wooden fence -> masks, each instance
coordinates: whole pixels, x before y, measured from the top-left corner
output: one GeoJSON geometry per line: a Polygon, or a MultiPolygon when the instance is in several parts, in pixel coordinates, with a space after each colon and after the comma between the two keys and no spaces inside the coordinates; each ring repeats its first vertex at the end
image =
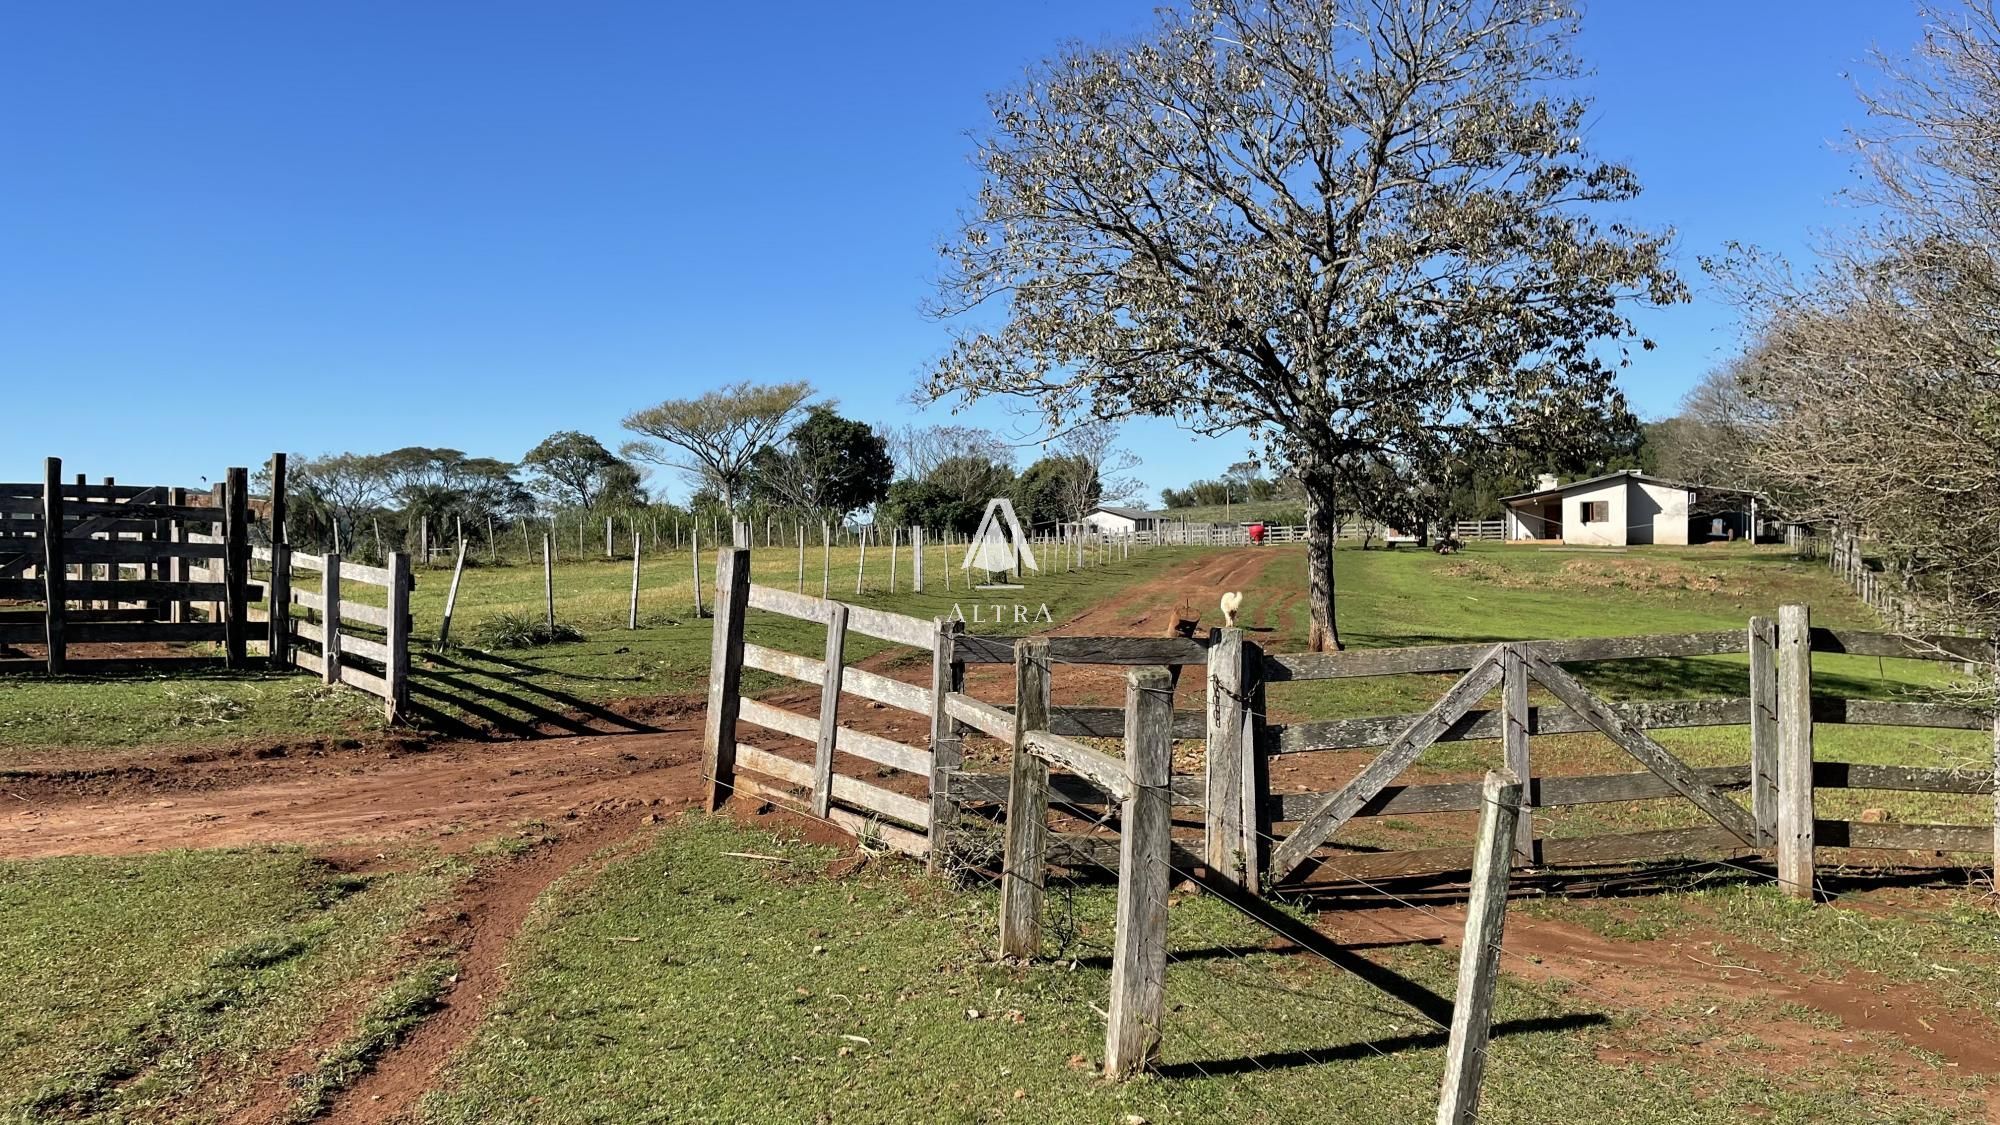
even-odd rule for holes
{"type": "MultiPolygon", "coordinates": [[[[1475,740],[1499,741],[1501,762],[1522,779],[1527,795],[1514,849],[1518,864],[1536,867],[1593,866],[1675,856],[1772,854],[1793,888],[1809,887],[1814,848],[2000,854],[2000,824],[1865,823],[1814,816],[1814,793],[1828,788],[2000,795],[2000,725],[1987,710],[1920,702],[1815,696],[1810,657],[1815,652],[1983,664],[1995,658],[1987,641],[1811,628],[1803,607],[1787,607],[1780,620],[1752,619],[1744,630],[1267,655],[1239,629],[1217,630],[1207,638],[1035,637],[1051,665],[1201,666],[1206,672],[1204,708],[1170,714],[1173,738],[1205,741],[1202,773],[1168,778],[1173,803],[1199,817],[1203,836],[1174,844],[1213,874],[1247,889],[1462,872],[1469,856],[1463,847],[1365,851],[1342,843],[1342,830],[1379,818],[1479,810],[1479,782],[1408,783],[1399,776],[1433,744],[1475,740]],[[1267,684],[1410,674],[1457,675],[1458,683],[1422,713],[1279,724],[1265,719],[1267,684]],[[1839,724],[1993,731],[1992,765],[1975,770],[1821,761],[1814,755],[1814,728],[1839,724]],[[1565,665],[1747,654],[1742,694],[1721,698],[1613,701],[1585,687],[1565,665]],[[1535,810],[1653,799],[1683,800],[1703,815],[1695,827],[1578,836],[1538,834],[1535,810]],[[1637,771],[1583,776],[1537,773],[1531,743],[1537,736],[1597,732],[1635,759],[1637,771]],[[1266,782],[1271,764],[1294,754],[1373,751],[1369,764],[1337,790],[1273,793],[1266,782]],[[1689,765],[1653,738],[1650,730],[1748,727],[1748,760],[1728,765],[1689,765]],[[1538,683],[1551,699],[1531,704],[1529,685],[1538,683]],[[1497,706],[1479,703],[1497,689],[1497,706]]],[[[965,633],[960,622],[929,621],[749,585],[746,550],[720,554],[714,660],[706,743],[715,803],[737,787],[802,807],[936,863],[960,826],[1001,823],[1016,774],[963,769],[965,739],[982,735],[1047,758],[1070,753],[1066,740],[1124,737],[1126,716],[1119,708],[1053,706],[1041,698],[1001,705],[964,693],[968,665],[1016,663],[1018,638],[965,633]],[[927,688],[845,665],[844,636],[850,630],[930,652],[932,673],[927,688]],[[814,660],[745,642],[743,616],[753,608],[826,625],[826,653],[814,660]],[[928,745],[909,745],[840,725],[839,700],[852,694],[929,719],[928,745]],[[818,686],[821,712],[812,718],[739,696],[746,666],[818,686]],[[738,719],[811,746],[811,760],[738,741],[738,719]],[[839,772],[842,755],[892,772],[882,784],[839,772]],[[1023,730],[1046,731],[1027,748],[1023,730]]],[[[1116,863],[1115,844],[1102,838],[1057,835],[1049,843],[1052,858],[1116,863]]],[[[1054,800],[1085,809],[1106,804],[1105,791],[1084,779],[1060,774],[1049,781],[1054,800]]]]}
{"type": "Polygon", "coordinates": [[[710,697],[703,739],[711,809],[735,790],[803,810],[910,855],[927,858],[933,850],[933,774],[940,760],[954,769],[957,763],[929,732],[923,746],[914,746],[840,724],[841,701],[850,695],[906,711],[933,723],[936,692],[847,664],[846,643],[849,632],[926,650],[949,653],[949,625],[750,584],[748,550],[737,548],[718,552],[710,697]],[[825,625],[825,652],[817,661],[747,641],[747,611],[754,609],[825,625]],[[811,684],[819,689],[818,714],[810,716],[740,696],[741,675],[746,667],[811,684]],[[738,740],[744,722],[793,740],[770,750],[738,740]],[[863,779],[853,762],[868,763],[867,774],[892,773],[887,785],[863,779]],[[798,755],[800,747],[810,747],[810,759],[798,755]]]}
{"type": "Polygon", "coordinates": [[[231,468],[208,503],[197,503],[180,488],[88,483],[82,475],[65,484],[60,458],[47,458],[44,482],[0,485],[0,602],[13,603],[0,611],[0,645],[38,645],[46,648],[42,664],[52,675],[68,668],[71,645],[220,642],[229,667],[245,666],[253,631],[249,606],[264,590],[249,581],[250,542],[246,468],[231,468]],[[189,606],[202,602],[216,607],[200,620],[189,606]]]}
{"type": "MultiPolygon", "coordinates": [[[[1199,546],[1246,546],[1250,544],[1248,524],[1260,521],[1178,522],[1163,520],[1155,530],[1140,530],[1133,534],[1136,543],[1199,546]]],[[[1502,520],[1467,520],[1450,524],[1450,535],[1461,540],[1505,540],[1505,526],[1502,520]]],[[[1306,543],[1309,538],[1308,528],[1301,524],[1264,524],[1264,542],[1268,544],[1306,543]]],[[[1338,541],[1384,540],[1390,532],[1384,525],[1371,522],[1342,524],[1337,536],[1338,541]]]]}
{"type": "MultiPolygon", "coordinates": [[[[1276,882],[1358,882],[1465,870],[1466,849],[1348,850],[1334,837],[1343,826],[1376,818],[1479,809],[1477,782],[1401,784],[1396,777],[1433,743],[1500,740],[1505,764],[1523,778],[1529,794],[1515,853],[1520,864],[1541,867],[1600,865],[1674,856],[1772,854],[1807,886],[1814,847],[2000,854],[2000,824],[1867,823],[1814,818],[1814,793],[1825,788],[2000,795],[2000,727],[1988,711],[1939,704],[1813,696],[1810,660],[1812,651],[1957,662],[1992,660],[1984,641],[1810,628],[1803,607],[1790,607],[1787,627],[1760,617],[1739,631],[1264,656],[1239,630],[1219,630],[1208,642],[1142,638],[1049,638],[1053,663],[1206,664],[1206,708],[1173,715],[1174,737],[1206,739],[1203,776],[1177,775],[1169,783],[1176,806],[1196,811],[1205,827],[1199,857],[1212,870],[1251,889],[1276,882]],[[1270,683],[1407,674],[1460,674],[1461,682],[1428,712],[1279,725],[1264,720],[1264,686],[1270,683]],[[1727,654],[1749,655],[1742,697],[1608,702],[1576,684],[1564,664],[1727,654]],[[1820,761],[1814,753],[1814,728],[1841,724],[1993,731],[1992,767],[1969,770],[1820,761]],[[1648,799],[1679,799],[1701,808],[1708,823],[1691,828],[1554,838],[1535,835],[1532,810],[1648,799]],[[1591,777],[1535,774],[1530,746],[1535,735],[1602,732],[1646,769],[1591,777]],[[1288,754],[1373,749],[1372,763],[1339,791],[1271,794],[1264,783],[1270,763],[1288,754]],[[1750,760],[1727,766],[1690,767],[1660,746],[1647,730],[1748,726],[1750,760]],[[1527,705],[1527,680],[1539,681],[1557,697],[1552,705],[1527,705]],[[1502,687],[1501,707],[1475,707],[1481,694],[1502,687]],[[1750,790],[1747,809],[1724,794],[1750,790]]],[[[959,771],[945,775],[950,807],[994,817],[1007,799],[1009,775],[959,771]]],[[[1048,729],[1069,736],[1119,737],[1123,718],[1110,708],[1051,708],[1048,729]]],[[[992,737],[1012,741],[1014,710],[956,695],[945,700],[949,712],[992,737]]],[[[1014,640],[969,634],[958,639],[954,658],[971,664],[1012,661],[1014,640]]],[[[1060,777],[1051,782],[1056,799],[1086,809],[1105,800],[1089,785],[1060,777]]],[[[1099,841],[1058,839],[1050,846],[1093,862],[1116,859],[1099,841]]]]}
{"type": "Polygon", "coordinates": [[[393,723],[405,717],[409,701],[410,594],[414,585],[408,553],[390,553],[386,568],[345,561],[339,554],[311,555],[281,545],[254,549],[254,557],[270,563],[272,592],[269,641],[272,663],[292,665],[318,675],[325,684],[349,686],[382,700],[386,717],[393,723]],[[350,599],[347,595],[350,583],[383,588],[383,605],[350,599]],[[299,570],[318,574],[318,592],[299,589],[296,577],[299,570]]]}
{"type": "Polygon", "coordinates": [[[1961,632],[1950,606],[1918,595],[1894,565],[1879,564],[1868,556],[1867,541],[1852,531],[1839,528],[1824,533],[1796,524],[1787,526],[1786,543],[1800,559],[1824,559],[1832,572],[1850,587],[1857,598],[1876,611],[1891,628],[1900,632],[1961,632]]]}

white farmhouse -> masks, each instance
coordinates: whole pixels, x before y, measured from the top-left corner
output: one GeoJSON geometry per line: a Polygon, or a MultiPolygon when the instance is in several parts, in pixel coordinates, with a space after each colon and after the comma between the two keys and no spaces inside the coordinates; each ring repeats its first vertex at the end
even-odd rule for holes
{"type": "Polygon", "coordinates": [[[1104,505],[1098,505],[1083,517],[1083,523],[1097,529],[1100,533],[1116,538],[1132,536],[1136,532],[1154,532],[1166,517],[1161,514],[1142,509],[1104,505]]]}
{"type": "Polygon", "coordinates": [[[1536,490],[1503,498],[1506,539],[1517,541],[1558,541],[1570,545],[1615,546],[1646,544],[1689,545],[1692,513],[1700,494],[1694,486],[1650,476],[1635,470],[1622,470],[1564,484],[1545,474],[1536,490]]]}

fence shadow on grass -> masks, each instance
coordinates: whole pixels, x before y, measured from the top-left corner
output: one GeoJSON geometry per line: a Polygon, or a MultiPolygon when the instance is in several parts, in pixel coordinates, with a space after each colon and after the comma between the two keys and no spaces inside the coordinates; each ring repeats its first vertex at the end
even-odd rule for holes
{"type": "MultiPolygon", "coordinates": [[[[591,701],[535,683],[528,675],[512,674],[438,654],[428,654],[425,666],[412,672],[413,711],[429,725],[465,737],[490,737],[495,734],[520,738],[657,733],[658,727],[629,717],[591,701]],[[465,717],[486,724],[483,728],[465,717]]],[[[554,674],[519,662],[481,657],[481,661],[537,675],[554,674]]]]}
{"type": "MultiPolygon", "coordinates": [[[[1194,1079],[1231,1076],[1344,1061],[1362,1061],[1403,1051],[1438,1049],[1448,1045],[1447,1033],[1437,1032],[1401,1035],[1323,1048],[1276,1051],[1228,1058],[1160,1064],[1153,1072],[1160,1078],[1194,1079]]],[[[1612,1019],[1603,1013],[1577,1013],[1562,1015],[1494,1022],[1489,1036],[1494,1040],[1512,1035],[1563,1032],[1608,1025],[1612,1019]]]]}

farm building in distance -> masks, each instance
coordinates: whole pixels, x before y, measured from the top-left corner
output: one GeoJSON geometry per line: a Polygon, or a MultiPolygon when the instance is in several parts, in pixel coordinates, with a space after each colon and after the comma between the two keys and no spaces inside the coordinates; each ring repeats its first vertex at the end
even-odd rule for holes
{"type": "Polygon", "coordinates": [[[1136,532],[1156,532],[1161,524],[1171,518],[1162,514],[1143,509],[1105,505],[1099,505],[1085,515],[1082,522],[1106,534],[1119,537],[1131,536],[1136,532]]]}
{"type": "Polygon", "coordinates": [[[1503,498],[1506,538],[1511,541],[1559,541],[1568,545],[1619,546],[1649,544],[1682,545],[1712,539],[1744,537],[1755,518],[1755,498],[1738,490],[1701,488],[1648,475],[1636,470],[1621,470],[1567,483],[1545,474],[1536,490],[1503,498]]]}

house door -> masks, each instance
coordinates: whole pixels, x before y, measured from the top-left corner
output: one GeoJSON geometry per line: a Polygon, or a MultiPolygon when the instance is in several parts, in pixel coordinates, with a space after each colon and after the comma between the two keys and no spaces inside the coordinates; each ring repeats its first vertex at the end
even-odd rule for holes
{"type": "Polygon", "coordinates": [[[1563,519],[1563,509],[1561,501],[1559,499],[1542,503],[1541,512],[1542,525],[1538,538],[1560,540],[1564,538],[1563,519]]]}

